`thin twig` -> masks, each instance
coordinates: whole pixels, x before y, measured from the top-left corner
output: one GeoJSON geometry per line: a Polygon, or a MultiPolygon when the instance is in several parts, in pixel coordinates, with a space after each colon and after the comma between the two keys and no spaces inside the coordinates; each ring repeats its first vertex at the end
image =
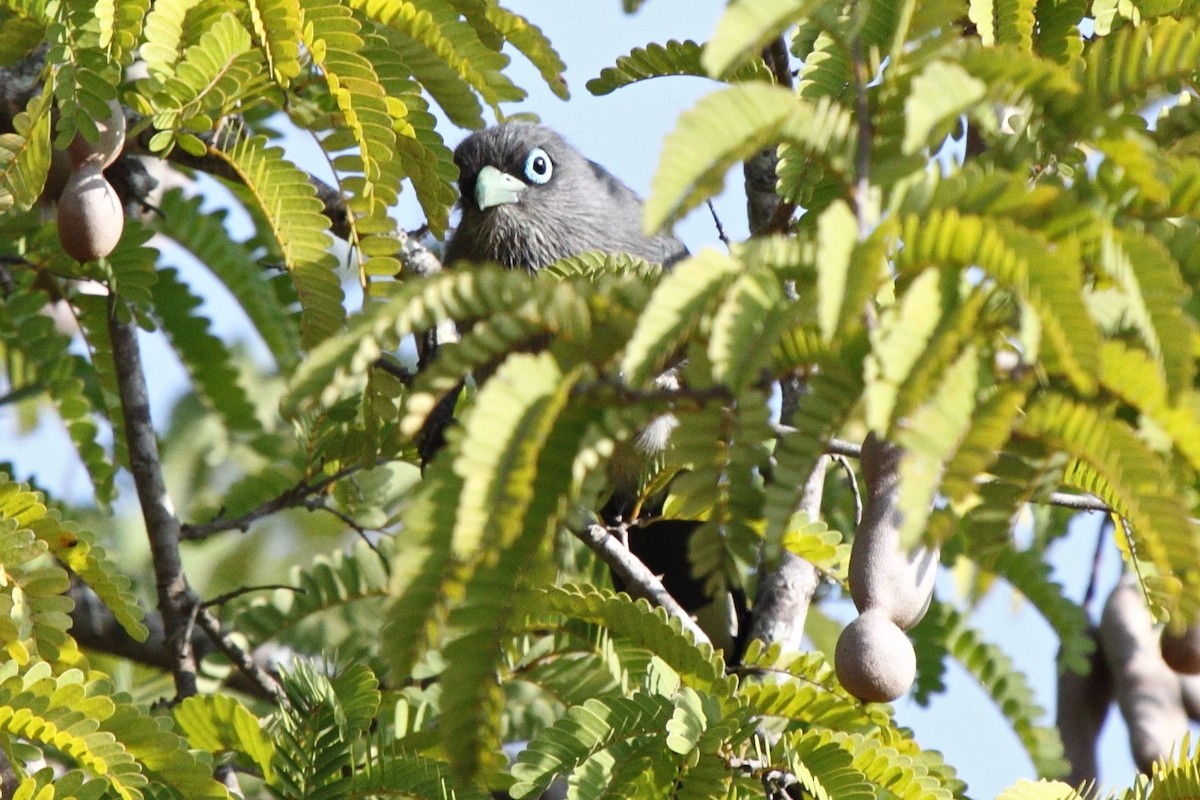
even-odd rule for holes
{"type": "Polygon", "coordinates": [[[277,702],[282,702],[285,693],[276,677],[257,663],[223,631],[217,618],[207,609],[197,606],[196,622],[220,652],[234,664],[240,672],[253,682],[262,692],[271,697],[277,702]]]}
{"type": "Polygon", "coordinates": [[[1089,613],[1091,604],[1094,599],[1097,590],[1104,545],[1113,526],[1112,516],[1104,516],[1098,531],[1097,540],[1093,555],[1089,580],[1083,598],[1081,606],[1085,613],[1089,613]]]}
{"type": "Polygon", "coordinates": [[[285,590],[305,595],[305,588],[284,584],[264,584],[260,585],[242,587],[222,594],[204,601],[200,604],[201,608],[207,609],[219,606],[248,594],[264,591],[285,590]]]}
{"type": "Polygon", "coordinates": [[[148,391],[134,323],[118,319],[118,300],[110,294],[108,306],[108,325],[129,455],[130,465],[149,540],[160,610],[164,621],[167,647],[178,700],[194,695],[197,691],[196,676],[197,663],[187,631],[193,600],[183,570],[179,549],[181,530],[166,488],[159,458],[157,438],[151,421],[148,391]]]}
{"type": "Polygon", "coordinates": [[[218,533],[230,530],[245,531],[256,521],[284,509],[302,506],[307,498],[322,492],[332,484],[368,466],[364,464],[354,464],[315,480],[300,482],[243,514],[233,517],[219,516],[205,523],[183,524],[181,531],[182,539],[190,541],[204,539],[218,533]]]}
{"type": "MultiPolygon", "coordinates": [[[[1056,491],[1046,497],[1043,503],[1079,511],[1093,511],[1111,514],[1115,513],[1113,509],[1101,500],[1092,495],[1061,491],[1056,491]]],[[[855,443],[835,438],[828,441],[825,452],[830,455],[857,458],[861,457],[861,446],[855,443]]],[[[784,425],[775,425],[775,431],[777,435],[784,435],[794,433],[796,428],[784,425]]]]}
{"type": "Polygon", "coordinates": [[[387,357],[380,357],[373,364],[374,367],[394,377],[407,387],[411,387],[413,381],[415,377],[414,373],[401,364],[395,362],[387,357]]]}
{"type": "Polygon", "coordinates": [[[855,511],[855,525],[857,526],[861,521],[863,506],[863,501],[860,488],[853,468],[849,461],[849,457],[835,453],[831,457],[842,469],[845,474],[852,493],[855,511]]]}
{"type": "Polygon", "coordinates": [[[666,589],[659,578],[639,559],[632,553],[610,529],[595,523],[583,530],[574,530],[574,534],[591,549],[625,582],[633,596],[643,598],[665,609],[668,614],[680,620],[684,628],[694,636],[697,641],[711,644],[709,638],[685,610],[666,589]]]}
{"type": "Polygon", "coordinates": [[[728,249],[732,243],[725,230],[713,203],[711,199],[706,201],[707,206],[713,219],[719,239],[728,249]]]}
{"type": "Polygon", "coordinates": [[[387,566],[387,561],[374,542],[366,535],[370,531],[382,533],[379,529],[368,528],[362,525],[349,515],[326,504],[323,500],[313,497],[308,497],[300,505],[311,512],[321,511],[330,514],[355,532],[358,537],[379,556],[386,570],[387,566]]]}

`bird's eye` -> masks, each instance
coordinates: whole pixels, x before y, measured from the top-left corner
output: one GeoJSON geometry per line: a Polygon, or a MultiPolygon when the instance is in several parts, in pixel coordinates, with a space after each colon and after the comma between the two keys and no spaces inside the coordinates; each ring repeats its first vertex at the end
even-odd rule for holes
{"type": "Polygon", "coordinates": [[[534,148],[527,156],[524,167],[524,175],[531,183],[544,184],[549,181],[553,172],[553,164],[548,154],[541,148],[534,148]]]}

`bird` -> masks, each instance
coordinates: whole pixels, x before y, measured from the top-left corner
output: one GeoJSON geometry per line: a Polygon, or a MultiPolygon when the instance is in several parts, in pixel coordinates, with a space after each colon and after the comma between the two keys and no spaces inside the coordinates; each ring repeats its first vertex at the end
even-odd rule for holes
{"type": "MultiPolygon", "coordinates": [[[[642,229],[643,207],[641,197],[602,166],[583,155],[550,127],[526,122],[507,122],[469,134],[455,149],[454,160],[459,170],[460,221],[445,248],[444,261],[449,269],[460,263],[491,263],[535,273],[561,259],[591,251],[634,256],[667,269],[688,254],[685,244],[669,231],[648,236],[642,229]]],[[[691,613],[714,605],[702,582],[692,575],[686,549],[690,535],[701,523],[691,520],[656,520],[647,524],[631,517],[643,466],[667,448],[676,421],[669,413],[653,420],[633,440],[616,449],[608,467],[613,493],[598,514],[606,524],[624,526],[628,548],[660,576],[666,589],[691,613]]],[[[679,388],[674,369],[666,371],[657,381],[664,389],[679,388]]],[[[640,505],[644,516],[658,516],[661,499],[640,505]]],[[[617,589],[625,588],[614,574],[617,589]]]]}
{"type": "Polygon", "coordinates": [[[648,236],[642,229],[642,201],[635,192],[596,162],[589,159],[548,126],[527,122],[507,122],[472,133],[458,145],[453,156],[458,169],[461,219],[446,248],[444,262],[449,266],[457,262],[491,262],[506,267],[537,271],[561,259],[591,251],[634,256],[668,268],[688,253],[683,243],[669,231],[648,236]]]}

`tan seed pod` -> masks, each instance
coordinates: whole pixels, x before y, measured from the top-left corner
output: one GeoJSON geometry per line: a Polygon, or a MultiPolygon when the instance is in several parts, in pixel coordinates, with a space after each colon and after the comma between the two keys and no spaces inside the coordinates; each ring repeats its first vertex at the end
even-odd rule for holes
{"type": "Polygon", "coordinates": [[[68,152],[73,166],[77,171],[85,164],[95,161],[99,162],[102,168],[109,167],[120,155],[125,144],[126,122],[124,110],[116,100],[109,100],[110,113],[108,119],[95,121],[100,132],[100,139],[94,144],[87,141],[81,134],[77,134],[68,147],[68,152]]]}
{"type": "Polygon", "coordinates": [[[909,638],[881,611],[868,609],[842,631],[835,649],[835,669],[839,680],[849,693],[866,702],[890,702],[905,694],[912,685],[916,672],[915,652],[909,638]]]}
{"type": "Polygon", "coordinates": [[[1135,763],[1142,772],[1148,773],[1155,761],[1168,756],[1188,730],[1179,676],[1163,661],[1159,648],[1158,636],[1141,590],[1130,574],[1121,578],[1106,602],[1099,628],[1099,640],[1113,679],[1115,696],[1129,730],[1131,749],[1135,763]]]}
{"type": "Polygon", "coordinates": [[[124,213],[117,193],[104,177],[98,162],[90,162],[71,176],[64,188],[57,205],[56,218],[59,237],[65,251],[78,261],[89,261],[108,256],[116,246],[123,232],[124,213]]]}
{"type": "MultiPolygon", "coordinates": [[[[1098,644],[1090,658],[1088,674],[1080,674],[1067,669],[1059,672],[1057,684],[1057,705],[1056,722],[1063,741],[1064,756],[1072,768],[1065,782],[1077,787],[1085,781],[1098,781],[1098,769],[1096,757],[1096,745],[1113,699],[1113,682],[1106,662],[1098,644]]],[[[1093,629],[1089,634],[1094,640],[1097,634],[1093,629]]]]}
{"type": "Polygon", "coordinates": [[[1160,643],[1160,649],[1164,660],[1175,672],[1188,675],[1195,675],[1200,674],[1200,622],[1186,628],[1178,634],[1173,634],[1169,629],[1163,631],[1160,643]]]}
{"type": "Polygon", "coordinates": [[[901,551],[900,535],[903,519],[897,505],[899,489],[898,466],[905,451],[870,434],[862,446],[861,463],[867,487],[867,497],[852,547],[848,576],[851,594],[859,611],[882,610],[900,629],[909,630],[923,617],[929,606],[939,563],[938,550],[921,547],[910,553],[901,551]]]}

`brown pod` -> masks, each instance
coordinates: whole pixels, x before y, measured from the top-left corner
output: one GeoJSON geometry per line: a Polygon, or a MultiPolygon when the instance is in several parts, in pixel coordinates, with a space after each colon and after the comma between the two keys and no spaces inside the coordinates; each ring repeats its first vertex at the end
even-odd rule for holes
{"type": "Polygon", "coordinates": [[[1163,631],[1160,646],[1161,653],[1165,662],[1177,673],[1189,675],[1195,675],[1200,674],[1200,622],[1186,628],[1178,634],[1173,634],[1169,629],[1163,631]]]}
{"type": "Polygon", "coordinates": [[[852,547],[848,576],[851,594],[860,613],[870,610],[882,610],[900,629],[909,630],[923,617],[929,606],[939,563],[939,554],[936,548],[920,547],[910,553],[901,551],[900,534],[903,518],[897,506],[899,489],[898,466],[905,451],[870,434],[862,446],[861,463],[867,488],[867,497],[852,547]]]}
{"type": "MultiPolygon", "coordinates": [[[[1098,780],[1098,768],[1096,758],[1096,746],[1113,698],[1113,681],[1098,642],[1089,661],[1089,670],[1085,675],[1068,670],[1060,671],[1057,684],[1056,722],[1063,741],[1064,756],[1072,769],[1065,781],[1075,787],[1084,782],[1098,780]]],[[[1096,630],[1089,630],[1089,637],[1096,639],[1096,630]]]]}
{"type": "Polygon", "coordinates": [[[73,166],[77,171],[84,165],[94,161],[100,162],[101,168],[109,167],[120,156],[125,142],[126,124],[124,109],[116,100],[109,100],[109,118],[95,121],[101,137],[95,144],[91,143],[78,133],[67,148],[73,166]]]}
{"type": "Polygon", "coordinates": [[[912,644],[903,631],[891,621],[883,611],[868,609],[842,631],[835,649],[835,669],[839,680],[849,693],[866,702],[890,702],[905,694],[912,685],[916,672],[916,659],[912,644]]]}
{"type": "Polygon", "coordinates": [[[1130,574],[1125,574],[1106,601],[1099,628],[1101,646],[1113,678],[1115,696],[1129,730],[1131,749],[1135,763],[1141,771],[1148,774],[1154,762],[1168,756],[1188,731],[1179,677],[1162,659],[1153,620],[1146,606],[1142,592],[1130,574]]]}
{"type": "Polygon", "coordinates": [[[56,218],[59,238],[65,251],[78,261],[89,261],[108,256],[119,242],[124,227],[124,213],[117,193],[104,177],[98,162],[89,162],[71,176],[64,188],[57,205],[56,218]]]}

